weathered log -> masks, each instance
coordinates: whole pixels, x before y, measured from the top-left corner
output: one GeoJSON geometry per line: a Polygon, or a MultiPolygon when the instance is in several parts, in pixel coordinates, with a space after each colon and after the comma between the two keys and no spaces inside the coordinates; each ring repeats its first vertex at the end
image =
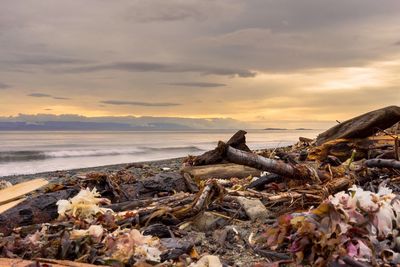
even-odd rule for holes
{"type": "MultiPolygon", "coordinates": [[[[199,156],[197,156],[193,162],[193,166],[207,165],[220,163],[224,162],[224,156],[223,158],[224,150],[219,150],[219,146],[217,146],[217,148],[213,150],[206,152],[203,154],[199,156]]],[[[252,151],[247,147],[246,143],[245,134],[248,132],[241,130],[240,130],[234,134],[226,143],[226,144],[238,149],[241,150],[249,152],[252,151]]]]}
{"type": "MultiPolygon", "coordinates": [[[[229,146],[225,147],[227,159],[231,162],[256,168],[261,170],[270,172],[286,177],[294,179],[298,179],[319,180],[323,181],[331,178],[330,174],[326,172],[317,169],[313,169],[305,164],[300,164],[294,165],[285,163],[282,161],[266,158],[255,154],[239,150],[229,146]]],[[[225,145],[221,142],[220,146],[225,145]]]]}
{"type": "Polygon", "coordinates": [[[240,178],[244,178],[250,176],[259,176],[261,172],[259,170],[246,166],[230,163],[225,164],[218,164],[202,166],[185,166],[181,168],[181,172],[188,173],[195,178],[202,179],[216,178],[219,179],[228,179],[234,177],[240,178]]]}
{"type": "Polygon", "coordinates": [[[392,159],[369,159],[371,160],[367,160],[363,163],[368,167],[372,167],[385,168],[389,168],[400,169],[400,161],[399,161],[392,159]]]}
{"type": "Polygon", "coordinates": [[[35,224],[50,222],[52,220],[58,217],[57,207],[56,202],[61,199],[67,199],[77,194],[78,190],[74,189],[67,189],[45,194],[38,195],[33,197],[29,198],[8,210],[0,214],[0,233],[7,235],[9,235],[14,227],[35,224]]]}
{"type": "Polygon", "coordinates": [[[396,106],[389,106],[384,108],[369,112],[343,122],[333,127],[317,136],[316,143],[318,146],[328,141],[341,138],[362,138],[370,136],[376,133],[380,129],[385,129],[390,127],[400,121],[400,107],[396,106]]]}

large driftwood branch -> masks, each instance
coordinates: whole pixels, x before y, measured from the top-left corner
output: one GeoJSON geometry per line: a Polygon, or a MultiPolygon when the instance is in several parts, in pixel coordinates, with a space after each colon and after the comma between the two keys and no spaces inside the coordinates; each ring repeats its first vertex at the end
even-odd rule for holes
{"type": "Polygon", "coordinates": [[[391,168],[400,169],[400,161],[399,161],[392,159],[369,159],[371,160],[366,160],[364,164],[368,167],[389,168],[391,168]]]}
{"type": "Polygon", "coordinates": [[[384,108],[366,113],[351,119],[343,122],[333,127],[322,133],[317,137],[316,142],[318,146],[328,141],[340,138],[362,138],[370,136],[376,133],[380,129],[385,129],[390,127],[400,121],[400,107],[396,106],[389,106],[384,108]]]}
{"type": "Polygon", "coordinates": [[[234,163],[248,166],[262,170],[270,172],[283,176],[295,179],[326,180],[330,178],[330,174],[324,171],[313,169],[304,164],[291,165],[280,161],[263,157],[259,155],[239,150],[220,142],[219,146],[225,146],[226,156],[229,161],[234,163]]]}
{"type": "Polygon", "coordinates": [[[14,207],[0,214],[0,233],[7,235],[11,233],[13,228],[15,227],[34,224],[46,223],[58,217],[57,207],[56,202],[61,199],[67,199],[75,195],[78,191],[75,189],[67,189],[49,193],[37,195],[27,199],[21,203],[14,207]]]}
{"type": "MultiPolygon", "coordinates": [[[[224,163],[224,159],[225,160],[223,156],[224,152],[225,152],[223,148],[219,150],[219,145],[216,149],[209,151],[208,151],[201,155],[196,157],[193,163],[194,166],[207,165],[220,163],[224,163]]],[[[248,147],[247,148],[245,134],[248,132],[241,130],[240,130],[234,134],[227,142],[226,144],[235,148],[245,151],[249,152],[251,151],[248,147]]]]}

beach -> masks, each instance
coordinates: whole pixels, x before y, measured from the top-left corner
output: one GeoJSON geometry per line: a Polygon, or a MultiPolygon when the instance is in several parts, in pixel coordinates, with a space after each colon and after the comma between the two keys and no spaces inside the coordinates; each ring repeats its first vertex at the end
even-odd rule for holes
{"type": "MultiPolygon", "coordinates": [[[[129,167],[133,163],[125,163],[121,164],[117,164],[84,168],[79,168],[75,169],[45,172],[33,174],[11,175],[2,177],[1,179],[15,184],[37,178],[43,178],[47,180],[52,183],[62,183],[73,177],[77,175],[83,175],[87,173],[96,172],[102,172],[109,173],[118,171],[129,167]]],[[[129,168],[133,175],[140,177],[144,175],[152,174],[156,174],[166,170],[171,171],[177,171],[181,168],[183,158],[172,158],[172,159],[138,162],[133,166],[129,168]],[[133,167],[138,166],[140,167],[133,167]]]]}

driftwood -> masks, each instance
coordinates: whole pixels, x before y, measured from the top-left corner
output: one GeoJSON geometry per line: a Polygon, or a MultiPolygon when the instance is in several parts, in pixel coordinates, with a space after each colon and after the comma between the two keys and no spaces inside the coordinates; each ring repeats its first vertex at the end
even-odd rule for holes
{"type": "Polygon", "coordinates": [[[384,108],[369,112],[351,119],[343,122],[333,127],[322,133],[318,136],[316,140],[316,144],[319,145],[328,141],[340,138],[364,138],[370,136],[374,134],[380,129],[385,129],[390,127],[400,121],[400,107],[396,106],[389,106],[384,108]]]}
{"type": "Polygon", "coordinates": [[[282,161],[266,158],[255,154],[239,150],[229,146],[227,146],[220,141],[220,147],[225,145],[226,155],[227,159],[231,162],[256,168],[261,170],[270,172],[286,177],[294,179],[304,179],[321,181],[326,180],[331,178],[330,174],[324,171],[314,169],[304,164],[300,164],[294,165],[285,163],[282,161]]]}
{"type": "Polygon", "coordinates": [[[184,173],[188,173],[196,179],[202,179],[202,180],[211,178],[224,179],[228,179],[234,177],[240,178],[244,178],[250,176],[259,176],[261,172],[259,170],[246,166],[230,163],[226,164],[218,164],[203,166],[184,166],[180,171],[184,173]]]}
{"type": "Polygon", "coordinates": [[[58,217],[56,202],[61,199],[67,199],[77,194],[78,190],[74,189],[67,189],[45,194],[39,195],[29,198],[15,206],[0,214],[0,233],[7,235],[11,233],[14,227],[43,223],[49,222],[54,219],[58,217]]]}
{"type": "Polygon", "coordinates": [[[278,181],[282,179],[282,177],[276,174],[268,174],[270,175],[263,176],[256,180],[250,183],[247,188],[253,188],[259,190],[265,189],[264,188],[266,184],[278,181]]]}
{"type": "Polygon", "coordinates": [[[367,160],[363,163],[368,167],[372,167],[385,168],[389,168],[400,169],[400,161],[399,161],[392,159],[369,159],[371,160],[367,160]]]}
{"type": "Polygon", "coordinates": [[[44,179],[35,179],[33,180],[32,180],[20,183],[4,189],[0,190],[0,205],[2,205],[20,198],[26,194],[31,192],[42,187],[43,186],[48,184],[48,181],[44,179]]]}
{"type": "MultiPolygon", "coordinates": [[[[201,155],[196,157],[193,163],[194,166],[207,165],[221,163],[223,163],[225,159],[223,156],[224,152],[223,148],[222,150],[218,149],[218,145],[217,148],[213,150],[206,152],[205,153],[201,155]]],[[[238,149],[241,150],[249,152],[252,151],[247,147],[246,143],[245,134],[248,132],[241,130],[240,130],[234,134],[226,143],[228,145],[238,149]]]]}

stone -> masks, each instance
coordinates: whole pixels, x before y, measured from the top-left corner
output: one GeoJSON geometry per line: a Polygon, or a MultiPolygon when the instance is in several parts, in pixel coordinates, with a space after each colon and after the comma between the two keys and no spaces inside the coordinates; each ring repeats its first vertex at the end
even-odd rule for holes
{"type": "Polygon", "coordinates": [[[196,263],[192,263],[189,267],[221,267],[223,266],[218,256],[212,255],[204,255],[203,257],[199,259],[196,263]]]}
{"type": "Polygon", "coordinates": [[[268,216],[268,211],[266,208],[259,199],[251,199],[243,197],[239,197],[237,198],[239,203],[245,211],[246,215],[253,221],[258,220],[256,219],[262,220],[267,218],[268,216]]]}
{"type": "Polygon", "coordinates": [[[197,216],[194,220],[192,226],[195,230],[205,232],[212,230],[214,230],[217,226],[222,225],[223,222],[224,224],[225,219],[221,218],[222,217],[217,216],[210,212],[204,212],[204,213],[197,216]]]}

